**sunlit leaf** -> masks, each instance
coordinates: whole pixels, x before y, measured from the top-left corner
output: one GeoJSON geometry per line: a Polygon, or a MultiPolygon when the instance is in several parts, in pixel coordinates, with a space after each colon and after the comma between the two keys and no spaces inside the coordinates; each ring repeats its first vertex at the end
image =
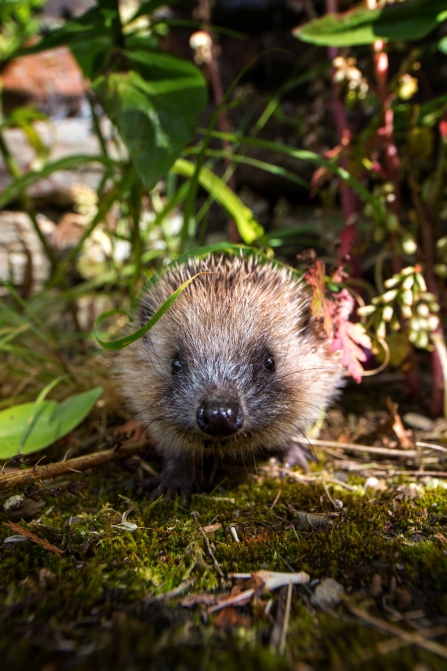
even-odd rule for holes
{"type": "Polygon", "coordinates": [[[50,445],[71,431],[87,416],[102,393],[102,387],[97,387],[89,391],[75,395],[60,403],[50,400],[46,400],[14,406],[0,412],[0,459],[7,459],[19,453],[28,454],[37,451],[50,445]],[[28,428],[24,437],[24,427],[28,428]]]}
{"type": "Polygon", "coordinates": [[[198,114],[206,104],[206,87],[204,78],[198,69],[188,61],[179,59],[169,54],[157,52],[141,51],[137,52],[125,52],[128,71],[113,73],[98,78],[93,84],[93,88],[105,110],[117,127],[138,173],[145,187],[149,189],[169,170],[180,152],[193,135],[198,114]]]}
{"type": "MultiPolygon", "coordinates": [[[[251,244],[257,240],[262,240],[265,235],[263,227],[257,222],[251,210],[246,206],[242,202],[239,198],[220,178],[207,168],[201,167],[199,175],[199,184],[210,193],[216,201],[224,207],[234,219],[240,235],[243,241],[247,244],[251,244]]],[[[184,159],[178,159],[172,168],[174,172],[189,177],[193,176],[195,169],[195,165],[184,159]]]]}
{"type": "Polygon", "coordinates": [[[313,20],[295,29],[294,35],[303,41],[322,46],[345,47],[364,44],[370,44],[378,40],[417,40],[426,36],[441,22],[447,18],[447,9],[445,0],[415,0],[407,2],[389,5],[381,9],[368,9],[363,4],[343,14],[336,14],[328,13],[324,17],[313,20]]]}

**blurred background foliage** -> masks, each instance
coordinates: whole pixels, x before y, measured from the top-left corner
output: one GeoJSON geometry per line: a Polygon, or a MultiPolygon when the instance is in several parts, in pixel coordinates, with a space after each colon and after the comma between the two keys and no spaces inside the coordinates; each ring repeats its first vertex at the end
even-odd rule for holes
{"type": "Polygon", "coordinates": [[[417,396],[424,386],[427,355],[420,350],[432,350],[432,414],[442,413],[443,367],[447,264],[447,28],[445,4],[439,0],[354,3],[304,0],[199,0],[195,2],[80,0],[67,6],[55,0],[5,0],[0,7],[0,43],[2,103],[0,119],[0,281],[0,347],[4,364],[0,376],[0,408],[35,399],[43,387],[60,378],[51,395],[58,399],[102,385],[107,389],[97,430],[104,435],[109,412],[121,414],[108,381],[110,364],[92,336],[95,319],[107,309],[129,310],[145,281],[179,255],[216,242],[244,243],[305,270],[312,261],[312,248],[324,262],[331,291],[348,287],[360,307],[360,315],[373,339],[377,361],[385,359],[404,376],[407,390],[417,396]]]}

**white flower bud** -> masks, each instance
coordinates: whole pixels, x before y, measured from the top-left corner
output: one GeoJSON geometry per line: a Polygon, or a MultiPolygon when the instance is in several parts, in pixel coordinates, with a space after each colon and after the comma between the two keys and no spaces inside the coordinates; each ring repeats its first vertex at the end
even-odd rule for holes
{"type": "Polygon", "coordinates": [[[413,266],[409,266],[405,268],[400,272],[400,275],[405,277],[406,276],[413,274],[414,274],[415,270],[413,266]]]}
{"type": "Polygon", "coordinates": [[[413,311],[412,313],[412,308],[409,306],[404,304],[401,309],[403,317],[407,319],[409,319],[412,317],[413,311]]]}
{"type": "Polygon", "coordinates": [[[415,343],[416,346],[422,349],[426,349],[429,343],[429,339],[428,335],[425,331],[419,333],[415,343]]]}
{"type": "Polygon", "coordinates": [[[364,305],[366,306],[362,306],[357,309],[357,315],[362,316],[367,316],[375,312],[377,308],[373,305],[364,305]]]}
{"type": "Polygon", "coordinates": [[[412,330],[410,330],[408,334],[408,338],[410,342],[415,343],[417,343],[416,342],[418,338],[418,333],[412,330]]]}
{"type": "Polygon", "coordinates": [[[386,336],[386,326],[384,321],[381,321],[377,329],[376,333],[378,338],[380,338],[384,339],[386,336]]]}
{"type": "Polygon", "coordinates": [[[437,315],[430,315],[428,319],[428,327],[430,331],[436,331],[439,325],[440,321],[437,315]]]}
{"type": "Polygon", "coordinates": [[[394,311],[392,306],[390,305],[386,305],[383,310],[382,313],[382,318],[384,322],[390,322],[393,317],[394,311]]]}
{"type": "Polygon", "coordinates": [[[418,272],[415,276],[415,279],[419,287],[422,292],[426,292],[427,290],[427,288],[425,280],[421,274],[419,273],[418,272]]]}
{"type": "Polygon", "coordinates": [[[398,275],[394,275],[394,276],[386,280],[384,283],[385,288],[390,289],[396,286],[401,281],[401,277],[398,275]]]}
{"type": "Polygon", "coordinates": [[[419,316],[426,318],[429,316],[429,308],[427,304],[425,303],[419,303],[416,308],[416,311],[419,316]]]}
{"type": "Polygon", "coordinates": [[[434,302],[432,303],[430,303],[429,306],[430,312],[435,313],[433,312],[438,312],[440,311],[440,307],[438,303],[434,302]]]}
{"type": "Polygon", "coordinates": [[[394,300],[398,293],[398,289],[393,289],[386,292],[386,293],[382,295],[382,302],[385,303],[389,303],[394,300]]]}
{"type": "Polygon", "coordinates": [[[411,290],[408,290],[404,291],[402,296],[403,298],[403,304],[409,306],[411,306],[413,303],[413,293],[411,290]]]}
{"type": "Polygon", "coordinates": [[[405,290],[410,290],[413,286],[414,280],[414,276],[411,275],[407,277],[404,280],[402,284],[402,288],[405,290]]]}

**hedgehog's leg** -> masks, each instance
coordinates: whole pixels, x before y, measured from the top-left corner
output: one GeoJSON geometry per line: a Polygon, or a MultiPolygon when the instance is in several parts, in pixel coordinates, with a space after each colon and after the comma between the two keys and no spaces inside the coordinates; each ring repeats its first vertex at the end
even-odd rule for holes
{"type": "Polygon", "coordinates": [[[154,489],[150,497],[151,502],[163,494],[167,500],[173,500],[178,492],[186,502],[189,501],[193,492],[199,489],[198,485],[194,478],[195,462],[193,456],[186,454],[179,454],[179,455],[167,457],[165,461],[161,475],[153,482],[154,489]]]}
{"type": "Polygon", "coordinates": [[[305,472],[309,472],[309,467],[308,460],[315,460],[315,456],[310,451],[308,446],[301,446],[294,442],[290,442],[288,447],[281,452],[281,460],[287,467],[300,466],[305,472]]]}

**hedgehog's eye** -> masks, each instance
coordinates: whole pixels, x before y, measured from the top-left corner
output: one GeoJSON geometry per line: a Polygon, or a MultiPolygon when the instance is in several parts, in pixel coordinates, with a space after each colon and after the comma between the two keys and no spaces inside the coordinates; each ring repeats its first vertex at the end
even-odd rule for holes
{"type": "Polygon", "coordinates": [[[272,371],[274,371],[276,366],[275,367],[275,362],[273,358],[272,357],[268,357],[265,362],[265,366],[267,370],[272,371]]]}
{"type": "Polygon", "coordinates": [[[177,358],[175,358],[172,362],[172,370],[173,374],[175,374],[179,373],[182,369],[182,365],[181,361],[177,358]]]}

